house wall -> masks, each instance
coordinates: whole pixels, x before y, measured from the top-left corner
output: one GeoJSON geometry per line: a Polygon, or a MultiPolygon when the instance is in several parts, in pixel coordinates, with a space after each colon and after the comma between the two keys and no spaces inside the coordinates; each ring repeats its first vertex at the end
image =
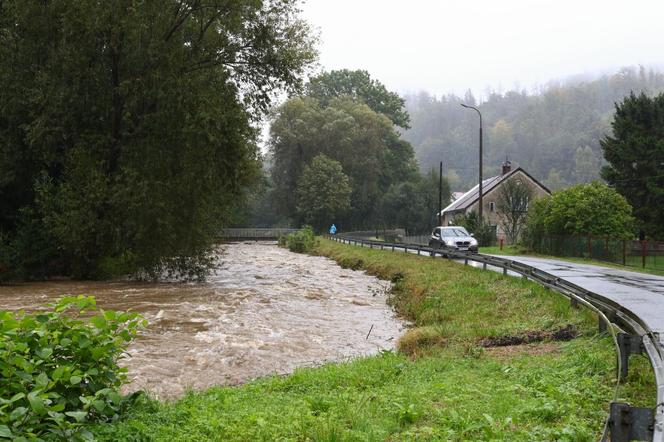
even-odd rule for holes
{"type": "MultiPolygon", "coordinates": [[[[497,185],[489,193],[483,194],[483,215],[490,225],[497,226],[497,239],[507,241],[504,230],[502,228],[500,219],[497,213],[497,203],[501,185],[497,185]],[[492,209],[493,202],[493,211],[492,209]]],[[[521,181],[533,189],[533,200],[539,198],[550,195],[543,188],[538,185],[528,176],[519,170],[510,177],[510,179],[521,179],[521,181]]],[[[454,224],[454,217],[456,214],[451,215],[445,214],[443,217],[443,225],[447,225],[454,224]]],[[[478,200],[463,213],[469,213],[473,211],[478,212],[479,204],[478,200]]]]}

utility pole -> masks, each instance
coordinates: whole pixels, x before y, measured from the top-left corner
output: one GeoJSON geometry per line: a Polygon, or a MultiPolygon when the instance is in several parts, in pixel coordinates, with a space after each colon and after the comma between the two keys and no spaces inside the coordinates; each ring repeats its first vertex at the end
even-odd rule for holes
{"type": "Polygon", "coordinates": [[[482,162],[483,154],[483,147],[482,124],[482,116],[480,111],[475,107],[460,103],[463,107],[475,110],[478,113],[480,121],[479,134],[479,212],[479,219],[483,224],[483,166],[482,162]]]}
{"type": "Polygon", "coordinates": [[[439,173],[439,189],[438,210],[438,226],[442,226],[442,172],[443,164],[441,160],[440,164],[439,173]]]}

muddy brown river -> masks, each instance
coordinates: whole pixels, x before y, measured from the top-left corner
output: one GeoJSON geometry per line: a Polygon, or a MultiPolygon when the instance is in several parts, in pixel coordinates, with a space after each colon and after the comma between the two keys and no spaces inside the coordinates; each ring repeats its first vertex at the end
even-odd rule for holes
{"type": "Polygon", "coordinates": [[[144,389],[154,396],[163,399],[178,397],[189,388],[202,389],[219,384],[235,384],[266,375],[288,373],[297,367],[314,365],[377,353],[380,349],[392,349],[404,326],[386,304],[387,283],[364,273],[341,268],[330,259],[292,253],[267,242],[224,245],[220,267],[203,283],[71,282],[52,282],[0,286],[0,309],[33,309],[64,295],[95,295],[99,306],[108,309],[139,311],[149,322],[149,326],[129,348],[130,357],[121,362],[128,367],[130,383],[124,387],[126,392],[144,389]]]}

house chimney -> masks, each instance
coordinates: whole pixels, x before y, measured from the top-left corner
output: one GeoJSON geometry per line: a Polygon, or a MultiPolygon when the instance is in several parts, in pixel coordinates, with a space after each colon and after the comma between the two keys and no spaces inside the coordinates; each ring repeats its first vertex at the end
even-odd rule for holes
{"type": "Polygon", "coordinates": [[[502,165],[502,175],[505,175],[511,171],[511,162],[506,158],[505,162],[502,165]]]}

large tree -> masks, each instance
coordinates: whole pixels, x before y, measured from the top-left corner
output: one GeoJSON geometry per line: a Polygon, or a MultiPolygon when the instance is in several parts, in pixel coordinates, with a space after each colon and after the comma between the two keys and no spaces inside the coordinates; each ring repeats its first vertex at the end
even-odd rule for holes
{"type": "Polygon", "coordinates": [[[338,222],[338,218],[350,209],[350,202],[351,188],[348,176],[344,173],[340,163],[327,157],[323,154],[318,154],[309,164],[305,166],[302,175],[298,181],[296,196],[298,214],[304,221],[318,230],[322,230],[327,226],[338,222]]]}
{"type": "Polygon", "coordinates": [[[642,229],[650,236],[664,240],[664,94],[651,98],[642,93],[638,96],[632,93],[621,103],[616,105],[615,119],[612,123],[612,135],[604,138],[601,143],[605,159],[609,164],[602,169],[602,177],[627,199],[634,208],[634,213],[642,229]]]}
{"type": "Polygon", "coordinates": [[[344,221],[345,227],[369,225],[376,220],[378,201],[386,189],[395,182],[410,180],[417,176],[417,169],[411,146],[400,139],[389,119],[385,116],[372,110],[368,106],[349,97],[344,97],[331,100],[328,106],[323,106],[316,98],[292,98],[277,110],[271,129],[271,151],[274,160],[272,174],[275,185],[275,196],[284,215],[293,217],[297,213],[293,196],[304,168],[313,158],[321,153],[341,163],[344,172],[349,176],[352,189],[351,202],[352,210],[344,221]]]}
{"type": "Polygon", "coordinates": [[[323,106],[327,106],[332,99],[344,96],[351,97],[367,105],[374,111],[385,115],[396,125],[405,129],[409,129],[410,118],[405,108],[405,101],[397,94],[388,90],[379,80],[372,79],[368,71],[343,69],[326,72],[312,79],[307,85],[307,95],[318,100],[323,106]]]}
{"type": "Polygon", "coordinates": [[[6,266],[47,274],[56,271],[86,277],[167,266],[182,270],[203,262],[217,228],[224,224],[243,187],[256,176],[259,164],[252,121],[268,108],[277,89],[294,90],[315,54],[306,24],[298,19],[297,0],[174,0],[154,1],[120,0],[100,2],[96,0],[7,0],[0,2],[0,247],[9,261],[6,266]],[[31,262],[36,244],[49,244],[51,249],[41,248],[39,262],[31,262]]]}

